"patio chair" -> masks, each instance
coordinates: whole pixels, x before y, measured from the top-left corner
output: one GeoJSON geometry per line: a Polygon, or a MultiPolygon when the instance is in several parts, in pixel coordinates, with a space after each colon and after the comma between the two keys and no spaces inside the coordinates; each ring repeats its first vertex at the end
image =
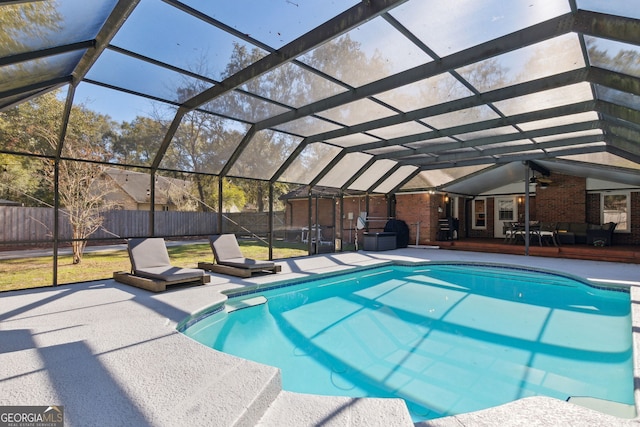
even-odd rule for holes
{"type": "Polygon", "coordinates": [[[538,239],[540,245],[547,240],[551,242],[554,246],[558,247],[558,243],[556,238],[557,230],[557,223],[541,222],[540,221],[539,228],[536,232],[538,239]]]}
{"type": "Polygon", "coordinates": [[[586,243],[589,245],[600,246],[611,246],[613,238],[613,234],[618,223],[610,222],[602,225],[590,225],[587,231],[587,239],[586,243]]]}
{"type": "Polygon", "coordinates": [[[505,236],[504,243],[514,244],[520,236],[520,238],[524,239],[524,228],[520,223],[516,222],[505,222],[503,230],[505,236]]]}
{"type": "Polygon", "coordinates": [[[131,272],[114,272],[113,277],[116,281],[155,292],[164,291],[170,285],[193,283],[199,285],[210,282],[211,277],[201,269],[183,268],[171,266],[170,260],[164,239],[160,238],[132,238],[127,241],[128,251],[131,264],[131,272]]]}
{"type": "Polygon", "coordinates": [[[209,236],[210,245],[214,256],[215,263],[203,262],[198,263],[198,268],[218,273],[236,276],[246,278],[251,277],[252,274],[262,272],[276,273],[281,271],[281,266],[269,261],[254,260],[243,256],[236,238],[234,234],[222,234],[209,236]]]}

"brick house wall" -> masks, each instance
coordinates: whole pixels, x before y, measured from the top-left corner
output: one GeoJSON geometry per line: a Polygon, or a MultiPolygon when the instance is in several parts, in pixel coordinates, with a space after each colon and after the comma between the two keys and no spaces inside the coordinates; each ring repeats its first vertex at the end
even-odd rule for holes
{"type": "MultiPolygon", "coordinates": [[[[301,239],[301,231],[303,227],[308,227],[309,223],[309,207],[308,198],[302,199],[291,199],[285,202],[284,228],[286,229],[285,238],[292,241],[301,239]]],[[[326,198],[314,198],[311,199],[312,207],[311,212],[312,220],[312,224],[319,224],[324,228],[330,229],[333,225],[333,208],[335,203],[334,199],[326,198]],[[316,201],[317,207],[318,216],[316,218],[316,201]]],[[[332,233],[328,232],[322,233],[326,239],[330,238],[332,233]]]]}
{"type": "MultiPolygon", "coordinates": [[[[486,197],[486,201],[487,205],[486,210],[486,229],[473,229],[473,227],[465,221],[463,226],[462,220],[463,216],[461,214],[461,225],[460,223],[461,231],[460,236],[462,237],[467,236],[477,238],[495,238],[495,201],[494,197],[486,197]],[[466,227],[470,227],[468,231],[466,231],[466,227]]],[[[525,218],[525,198],[523,194],[516,197],[518,217],[517,220],[523,222],[525,218]]],[[[530,195],[529,208],[529,216],[531,221],[539,220],[538,216],[539,216],[536,206],[536,195],[530,195]]],[[[472,215],[471,207],[472,199],[466,199],[468,215],[472,215]]],[[[468,221],[472,221],[470,217],[468,221]]]]}
{"type": "MultiPolygon", "coordinates": [[[[587,193],[585,178],[556,174],[551,174],[550,179],[554,182],[546,189],[538,188],[536,194],[530,197],[530,219],[548,222],[583,222],[599,224],[601,220],[600,193],[587,193]]],[[[425,193],[400,194],[395,195],[395,217],[406,222],[410,231],[409,243],[416,243],[417,223],[419,223],[420,244],[432,244],[437,241],[438,219],[446,217],[446,205],[443,194],[431,194],[425,193]]],[[[367,210],[366,196],[348,196],[343,199],[343,213],[339,211],[340,204],[335,202],[339,199],[318,199],[319,219],[315,221],[315,198],[312,199],[313,207],[313,222],[330,227],[333,219],[333,209],[336,208],[336,237],[342,238],[345,243],[354,243],[356,222],[359,212],[367,210]],[[340,218],[342,219],[343,235],[340,236],[340,218]],[[353,220],[347,219],[350,211],[353,215],[353,220]]],[[[472,199],[459,197],[458,212],[452,213],[459,218],[459,238],[494,238],[494,225],[495,205],[493,197],[486,197],[486,229],[472,229],[470,221],[472,199]]],[[[368,217],[376,219],[368,222],[367,229],[358,231],[358,239],[361,243],[363,238],[362,232],[368,231],[382,231],[389,213],[389,198],[383,195],[369,195],[368,217]]],[[[631,233],[616,233],[613,240],[614,245],[640,244],[640,192],[635,191],[631,193],[631,233]]],[[[286,227],[293,233],[308,225],[308,198],[291,200],[286,205],[286,227]]],[[[519,220],[524,220],[524,196],[517,196],[519,220]]]]}
{"type": "MultiPolygon", "coordinates": [[[[388,198],[384,195],[369,195],[368,206],[366,196],[343,197],[343,210],[341,214],[339,199],[327,198],[317,198],[318,216],[316,220],[316,197],[311,198],[312,207],[311,212],[312,224],[319,224],[326,229],[336,226],[336,238],[342,238],[345,243],[354,243],[356,230],[357,218],[361,212],[366,212],[368,207],[367,217],[376,219],[367,223],[367,229],[358,230],[358,239],[362,242],[363,234],[368,229],[372,231],[383,231],[388,215],[388,198]],[[343,235],[340,237],[340,218],[342,218],[343,235]],[[336,225],[333,224],[333,211],[335,207],[336,225]],[[354,218],[349,220],[348,216],[350,212],[354,218]]],[[[301,199],[289,199],[285,204],[285,226],[288,231],[288,239],[294,240],[302,228],[308,226],[309,220],[309,211],[308,198],[301,199]]]]}
{"type": "MultiPolygon", "coordinates": [[[[555,222],[584,222],[592,224],[601,224],[601,193],[587,193],[585,178],[556,174],[550,176],[553,182],[548,189],[537,191],[536,201],[537,213],[540,220],[555,222]]],[[[613,245],[640,244],[640,192],[631,192],[631,215],[630,219],[631,233],[615,233],[613,239],[613,245]]]]}
{"type": "MultiPolygon", "coordinates": [[[[286,207],[285,214],[285,223],[288,228],[300,228],[308,225],[309,221],[308,199],[297,199],[295,200],[290,200],[286,207]]],[[[330,225],[332,222],[333,199],[318,199],[318,217],[316,220],[316,199],[312,198],[312,204],[311,215],[313,224],[325,224],[330,225]]]]}
{"type": "Polygon", "coordinates": [[[455,217],[456,213],[459,220],[458,239],[462,238],[467,235],[467,226],[468,228],[467,219],[467,205],[469,202],[466,197],[460,197],[458,204],[458,211],[453,213],[455,217]]]}
{"type": "Polygon", "coordinates": [[[619,234],[614,235],[614,244],[633,244],[635,245],[640,244],[640,192],[632,192],[631,195],[631,233],[619,234]]]}
{"type": "Polygon", "coordinates": [[[586,185],[586,179],[584,178],[552,173],[549,178],[554,182],[546,189],[542,189],[539,185],[536,191],[536,215],[535,219],[547,222],[586,222],[587,218],[586,185]]]}
{"type": "Polygon", "coordinates": [[[590,193],[586,195],[586,222],[592,224],[600,224],[601,220],[601,193],[590,193]]]}
{"type": "MultiPolygon", "coordinates": [[[[518,196],[517,199],[518,221],[524,222],[525,214],[525,196],[518,196]]],[[[537,220],[538,213],[536,207],[536,196],[530,195],[529,209],[530,215],[530,220],[533,221],[537,220]]]]}
{"type": "Polygon", "coordinates": [[[359,243],[363,241],[363,233],[367,231],[376,232],[383,231],[385,225],[389,214],[389,199],[384,195],[370,195],[368,196],[358,196],[344,197],[343,204],[342,226],[344,231],[342,237],[344,242],[350,243],[354,243],[356,231],[358,234],[359,243]],[[372,219],[366,223],[366,228],[362,230],[356,230],[357,220],[360,212],[367,212],[367,217],[372,219]],[[352,213],[353,219],[349,219],[349,213],[352,213]]]}
{"type": "MultiPolygon", "coordinates": [[[[494,209],[495,203],[493,197],[486,197],[486,206],[485,210],[486,214],[486,229],[474,229],[472,225],[470,227],[468,231],[468,236],[474,238],[494,238],[494,209]]],[[[469,212],[469,215],[472,215],[471,204],[468,208],[469,212]]],[[[471,199],[466,202],[471,203],[474,201],[471,199]]],[[[465,237],[465,234],[460,235],[465,237]]],[[[472,220],[472,217],[469,219],[472,220]]]]}
{"type": "Polygon", "coordinates": [[[440,207],[444,209],[445,203],[443,194],[437,194],[422,193],[418,194],[396,194],[396,218],[405,221],[409,226],[410,233],[409,238],[410,244],[415,244],[418,228],[417,223],[419,223],[420,233],[419,244],[428,244],[432,243],[436,240],[438,229],[438,219],[446,217],[444,213],[439,213],[438,208],[440,207]]]}

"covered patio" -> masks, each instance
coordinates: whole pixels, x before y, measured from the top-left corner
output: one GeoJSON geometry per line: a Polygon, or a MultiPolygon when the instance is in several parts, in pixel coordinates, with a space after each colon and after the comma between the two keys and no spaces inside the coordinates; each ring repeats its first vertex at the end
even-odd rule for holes
{"type": "Polygon", "coordinates": [[[613,247],[596,247],[584,244],[574,245],[555,246],[547,244],[541,246],[536,242],[532,242],[527,250],[523,243],[510,244],[498,239],[490,239],[475,238],[455,241],[437,242],[438,246],[442,249],[477,252],[503,254],[524,255],[526,250],[530,256],[561,258],[636,264],[640,264],[640,245],[629,245],[613,247]]]}

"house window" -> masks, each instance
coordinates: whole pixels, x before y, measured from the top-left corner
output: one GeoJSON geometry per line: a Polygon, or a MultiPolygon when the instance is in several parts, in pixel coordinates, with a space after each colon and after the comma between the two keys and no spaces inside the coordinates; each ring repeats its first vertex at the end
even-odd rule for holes
{"type": "Polygon", "coordinates": [[[630,206],[630,192],[612,192],[610,193],[602,193],[601,198],[601,216],[603,224],[610,222],[617,223],[615,231],[630,232],[630,224],[629,222],[631,217],[630,206]]]}
{"type": "Polygon", "coordinates": [[[486,229],[486,199],[474,199],[472,206],[473,224],[472,229],[486,229]]]}
{"type": "Polygon", "coordinates": [[[498,219],[501,221],[514,221],[514,210],[515,203],[513,199],[509,200],[510,199],[501,199],[497,200],[498,206],[498,219]]]}

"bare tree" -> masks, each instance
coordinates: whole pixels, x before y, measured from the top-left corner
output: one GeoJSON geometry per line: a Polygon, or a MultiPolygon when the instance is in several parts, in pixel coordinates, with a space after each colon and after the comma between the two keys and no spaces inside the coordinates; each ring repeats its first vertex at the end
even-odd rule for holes
{"type": "MultiPolygon", "coordinates": [[[[102,226],[104,219],[103,213],[114,206],[114,202],[108,201],[106,196],[113,191],[104,177],[104,166],[76,161],[62,161],[58,168],[58,174],[60,202],[64,208],[63,212],[71,225],[72,231],[72,239],[73,264],[81,263],[87,239],[102,226]]],[[[54,178],[49,175],[53,172],[54,168],[45,168],[50,181],[54,178]]]]}
{"type": "Polygon", "coordinates": [[[57,177],[59,191],[60,205],[72,228],[73,263],[77,264],[81,262],[87,238],[101,226],[103,219],[102,213],[111,207],[105,196],[111,189],[103,177],[104,167],[100,162],[107,162],[111,157],[114,124],[109,117],[91,111],[80,105],[73,106],[66,135],[63,143],[62,160],[56,161],[52,155],[58,148],[64,105],[55,92],[51,92],[24,103],[0,115],[0,137],[16,150],[21,151],[27,150],[35,154],[43,155],[40,175],[33,178],[43,182],[52,195],[57,177]]]}

